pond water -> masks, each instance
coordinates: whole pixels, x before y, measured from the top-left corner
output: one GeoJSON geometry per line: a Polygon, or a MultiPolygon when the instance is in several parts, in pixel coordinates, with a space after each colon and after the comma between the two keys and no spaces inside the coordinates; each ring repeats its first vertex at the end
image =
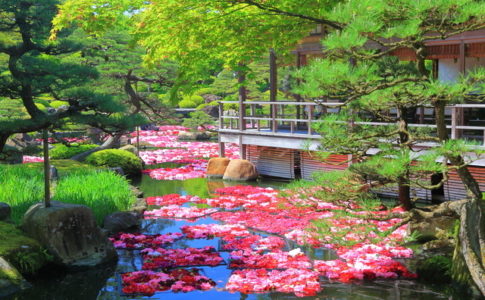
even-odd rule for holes
{"type": "MultiPolygon", "coordinates": [[[[121,294],[120,274],[141,269],[142,262],[139,251],[118,250],[119,260],[115,266],[104,266],[90,271],[67,274],[63,274],[56,270],[52,270],[51,274],[41,279],[35,280],[32,287],[9,297],[5,299],[18,300],[84,300],[99,299],[103,300],[126,299],[168,299],[172,300],[195,299],[206,299],[217,300],[236,299],[240,300],[247,299],[269,300],[280,299],[346,299],[350,300],[377,299],[415,299],[419,300],[450,299],[463,300],[472,298],[447,286],[432,286],[409,280],[380,280],[358,284],[351,284],[333,283],[326,281],[322,282],[323,289],[317,296],[300,298],[290,294],[275,293],[253,294],[230,293],[222,290],[232,271],[225,265],[214,267],[202,267],[203,274],[217,283],[217,288],[209,291],[197,291],[186,293],[159,292],[150,297],[144,296],[125,296],[121,294]]],[[[145,174],[137,184],[145,193],[145,197],[152,196],[158,196],[174,193],[194,195],[201,197],[208,197],[211,192],[218,188],[237,184],[220,181],[210,181],[200,178],[181,181],[161,181],[152,179],[145,174]]],[[[192,222],[157,219],[143,221],[141,233],[152,234],[178,232],[180,227],[184,225],[219,223],[209,217],[192,222]]],[[[208,240],[203,239],[189,240],[180,240],[175,243],[174,248],[214,246],[219,249],[219,238],[208,240]]],[[[319,250],[303,249],[310,256],[321,259],[334,259],[331,252],[319,250]]],[[[266,187],[280,187],[287,183],[283,181],[264,180],[251,184],[266,187]]],[[[229,252],[221,252],[221,256],[227,261],[229,252]]]]}

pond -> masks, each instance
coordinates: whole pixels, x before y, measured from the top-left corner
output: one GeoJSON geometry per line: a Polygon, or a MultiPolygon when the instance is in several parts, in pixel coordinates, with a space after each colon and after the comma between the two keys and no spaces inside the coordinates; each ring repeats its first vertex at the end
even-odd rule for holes
{"type": "MultiPolygon", "coordinates": [[[[222,290],[232,272],[225,264],[214,267],[201,267],[202,274],[214,280],[217,284],[216,288],[209,291],[195,291],[187,293],[159,292],[150,297],[146,296],[127,296],[122,294],[120,274],[141,269],[142,261],[139,251],[118,250],[119,260],[116,266],[105,266],[92,270],[83,272],[64,274],[55,269],[43,278],[34,281],[32,287],[7,298],[13,300],[29,299],[72,300],[109,299],[209,299],[213,300],[240,299],[322,299],[346,299],[350,300],[371,299],[414,299],[421,300],[444,299],[472,299],[447,286],[438,286],[427,285],[411,280],[379,280],[357,284],[346,284],[326,281],[322,281],[323,290],[317,296],[299,298],[291,294],[276,293],[254,294],[231,293],[222,290]]],[[[148,175],[144,175],[137,184],[144,192],[146,196],[159,196],[174,193],[185,195],[196,195],[200,197],[206,197],[217,188],[236,184],[219,181],[211,181],[201,178],[178,181],[162,181],[151,179],[148,175]]],[[[147,234],[156,234],[180,231],[180,227],[184,225],[209,224],[218,222],[208,217],[192,222],[161,219],[144,220],[141,232],[147,234]]],[[[198,248],[209,246],[219,249],[221,244],[218,238],[210,239],[180,240],[175,243],[172,248],[180,248],[191,247],[198,248]]],[[[304,249],[307,255],[320,259],[334,259],[333,255],[330,251],[304,249]]],[[[264,180],[251,184],[266,187],[273,187],[277,188],[282,186],[287,182],[272,180],[264,180]]],[[[220,252],[226,263],[229,256],[229,252],[220,252]]]]}

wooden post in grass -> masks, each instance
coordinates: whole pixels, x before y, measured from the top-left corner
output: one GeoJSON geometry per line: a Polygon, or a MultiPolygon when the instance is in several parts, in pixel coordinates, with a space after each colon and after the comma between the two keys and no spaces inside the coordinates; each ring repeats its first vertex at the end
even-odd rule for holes
{"type": "Polygon", "coordinates": [[[139,156],[140,150],[140,141],[139,136],[140,132],[138,131],[140,131],[140,127],[138,125],[136,128],[136,144],[137,152],[137,156],[139,156]]]}
{"type": "Polygon", "coordinates": [[[48,130],[44,128],[43,133],[43,143],[44,165],[44,187],[45,192],[44,197],[44,203],[46,208],[51,206],[50,199],[50,165],[49,158],[48,137],[48,130]]]}

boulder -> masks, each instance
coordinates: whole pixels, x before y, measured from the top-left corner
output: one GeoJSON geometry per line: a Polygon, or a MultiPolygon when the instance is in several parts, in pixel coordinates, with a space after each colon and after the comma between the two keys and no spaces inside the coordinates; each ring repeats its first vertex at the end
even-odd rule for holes
{"type": "Polygon", "coordinates": [[[255,180],[258,176],[258,174],[255,165],[250,162],[251,161],[240,159],[234,159],[228,164],[223,176],[223,180],[242,181],[246,181],[255,180]]]}
{"type": "Polygon", "coordinates": [[[207,173],[206,173],[208,178],[223,178],[225,172],[228,165],[229,165],[230,161],[228,158],[222,157],[219,157],[215,158],[211,158],[208,162],[207,169],[207,173]]]}
{"type": "Polygon", "coordinates": [[[138,227],[139,223],[139,215],[134,212],[116,212],[105,217],[104,222],[104,229],[111,233],[116,233],[129,230],[138,227]]]}
{"type": "Polygon", "coordinates": [[[133,145],[126,145],[118,149],[123,150],[130,152],[134,154],[137,154],[137,148],[133,145]]]}
{"type": "Polygon", "coordinates": [[[22,228],[28,235],[35,239],[53,255],[55,263],[71,268],[88,267],[95,266],[116,259],[116,251],[111,243],[96,224],[94,216],[90,208],[82,205],[71,204],[53,201],[51,207],[46,208],[42,202],[31,206],[22,219],[22,228]]]}
{"type": "Polygon", "coordinates": [[[2,257],[0,257],[0,298],[4,297],[8,295],[16,292],[23,288],[27,283],[20,273],[7,261],[2,257]]]}
{"type": "Polygon", "coordinates": [[[201,109],[204,112],[210,116],[214,118],[219,118],[219,110],[218,106],[208,105],[201,109]]]}
{"type": "Polygon", "coordinates": [[[4,221],[9,219],[11,214],[11,207],[6,203],[0,202],[0,221],[4,221]]]}
{"type": "Polygon", "coordinates": [[[208,140],[210,139],[210,135],[204,132],[186,132],[184,131],[179,133],[178,138],[180,140],[195,140],[199,141],[204,140],[208,140]]]}
{"type": "Polygon", "coordinates": [[[456,220],[456,218],[449,216],[440,216],[431,218],[418,222],[413,222],[409,223],[408,230],[408,234],[417,233],[418,237],[417,238],[418,241],[423,243],[432,240],[440,239],[447,235],[448,232],[451,232],[456,220]]]}

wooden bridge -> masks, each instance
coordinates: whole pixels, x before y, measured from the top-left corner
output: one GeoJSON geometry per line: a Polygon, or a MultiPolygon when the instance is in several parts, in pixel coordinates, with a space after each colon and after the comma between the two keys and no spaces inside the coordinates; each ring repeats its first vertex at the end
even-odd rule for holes
{"type": "MultiPolygon", "coordinates": [[[[259,173],[263,175],[287,178],[300,178],[310,179],[313,172],[319,170],[334,170],[347,168],[351,162],[351,158],[347,155],[332,155],[325,161],[321,161],[311,152],[319,149],[321,136],[312,130],[312,124],[318,121],[323,114],[338,113],[340,103],[325,103],[325,107],[314,102],[274,101],[270,102],[266,101],[220,101],[219,106],[219,133],[220,155],[224,156],[224,143],[239,143],[241,156],[255,163],[259,173]],[[238,109],[224,109],[224,104],[229,105],[238,109]]],[[[447,126],[452,139],[462,138],[478,141],[485,149],[485,104],[457,104],[446,108],[447,126]]],[[[452,173],[448,182],[438,197],[446,199],[462,199],[466,192],[457,175],[452,173]]],[[[416,113],[408,118],[417,121],[409,124],[410,127],[420,127],[435,128],[434,122],[433,109],[429,107],[421,107],[416,109],[416,113]]],[[[485,191],[485,158],[471,163],[470,167],[475,177],[485,191]]],[[[431,200],[434,192],[418,188],[413,188],[414,195],[419,198],[431,200]]],[[[377,122],[356,122],[356,123],[376,126],[393,125],[393,123],[377,122]]],[[[395,195],[395,188],[390,188],[379,193],[389,196],[395,195]]],[[[396,113],[389,111],[390,116],[396,113]]]]}

